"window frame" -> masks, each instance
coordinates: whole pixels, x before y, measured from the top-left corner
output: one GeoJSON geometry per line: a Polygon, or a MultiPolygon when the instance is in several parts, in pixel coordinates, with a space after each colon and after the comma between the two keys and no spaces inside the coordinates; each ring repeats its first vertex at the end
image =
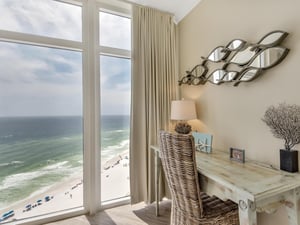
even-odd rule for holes
{"type": "Polygon", "coordinates": [[[100,153],[100,72],[100,55],[104,55],[129,59],[131,59],[131,51],[122,49],[100,46],[99,35],[99,12],[102,11],[129,18],[131,19],[131,4],[115,0],[53,0],[82,7],[82,41],[75,41],[19,32],[3,30],[0,29],[0,41],[61,49],[82,52],[82,80],[83,84],[82,88],[83,116],[83,174],[85,181],[83,185],[83,207],[74,208],[26,219],[18,220],[18,224],[36,224],[47,223],[56,220],[60,220],[69,217],[76,216],[88,213],[93,214],[100,210],[113,207],[122,204],[129,204],[129,198],[118,201],[111,202],[105,205],[101,205],[100,190],[101,192],[100,170],[101,166],[100,153]]]}
{"type": "MultiPolygon", "coordinates": [[[[49,48],[54,48],[64,50],[69,50],[82,53],[82,61],[85,61],[84,57],[86,57],[84,53],[86,49],[84,44],[82,40],[82,42],[56,38],[38,35],[34,34],[30,34],[14,31],[9,31],[0,29],[0,41],[18,44],[24,44],[28,45],[44,47],[49,48]]],[[[51,222],[51,221],[63,219],[68,217],[80,215],[84,214],[88,212],[88,208],[86,207],[87,201],[85,198],[84,191],[83,192],[83,206],[50,213],[27,218],[18,220],[18,224],[37,224],[51,222]]],[[[57,0],[63,3],[76,5],[82,7],[82,27],[85,21],[84,14],[84,10],[87,0],[79,1],[81,0],[57,0]]],[[[83,81],[82,92],[83,93],[82,100],[84,105],[84,101],[87,97],[85,96],[84,89],[86,89],[84,83],[85,83],[86,71],[82,63],[82,77],[83,81]]],[[[85,122],[84,122],[86,115],[85,109],[83,107],[83,114],[82,112],[83,120],[83,124],[85,128],[85,122]]],[[[85,174],[86,167],[85,169],[84,167],[88,163],[84,162],[83,167],[83,175],[85,174]]],[[[83,152],[87,151],[84,144],[83,146],[83,152]]],[[[81,35],[84,36],[83,30],[81,35]]],[[[85,135],[83,134],[83,140],[85,135]]]]}
{"type": "MultiPolygon", "coordinates": [[[[111,47],[100,45],[100,38],[99,34],[100,22],[99,16],[101,12],[109,13],[114,15],[132,19],[131,12],[132,12],[131,7],[132,6],[125,3],[120,4],[118,1],[106,0],[98,1],[97,8],[97,16],[96,14],[97,20],[96,33],[98,37],[97,42],[97,57],[98,61],[96,63],[98,64],[97,67],[99,69],[98,73],[100,80],[100,57],[101,55],[119,58],[130,59],[131,61],[131,51],[129,50],[119,48],[111,47]]],[[[124,197],[116,200],[112,200],[104,203],[102,203],[101,198],[101,193],[100,192],[99,201],[100,205],[99,209],[101,210],[110,208],[124,204],[130,204],[130,197],[124,197]]],[[[99,110],[99,114],[101,111],[101,98],[99,95],[99,110]]],[[[100,190],[101,184],[100,180],[98,190],[100,190]]],[[[99,147],[99,155],[101,155],[101,150],[99,147]]],[[[101,169],[101,159],[99,162],[100,167],[101,169]]],[[[101,91],[100,86],[99,87],[99,94],[101,91]]],[[[98,123],[100,128],[100,120],[98,123]]],[[[101,176],[99,172],[99,180],[101,176]]],[[[99,79],[98,84],[100,85],[100,81],[99,79]]],[[[101,144],[99,139],[99,146],[101,144]]],[[[100,132],[98,137],[100,137],[100,132]]]]}
{"type": "MultiPolygon", "coordinates": [[[[131,51],[129,50],[124,49],[120,48],[104,46],[105,45],[100,45],[100,36],[98,46],[99,46],[99,50],[98,50],[100,55],[105,55],[115,57],[131,59],[131,51]]],[[[133,19],[131,17],[131,11],[114,7],[109,6],[106,4],[99,4],[99,13],[102,12],[110,14],[117,16],[124,17],[129,19],[133,19]],[[114,10],[120,10],[118,11],[112,11],[114,10]]],[[[100,27],[99,23],[98,26],[99,27],[100,27]]],[[[99,34],[99,29],[98,32],[99,34]]]]}

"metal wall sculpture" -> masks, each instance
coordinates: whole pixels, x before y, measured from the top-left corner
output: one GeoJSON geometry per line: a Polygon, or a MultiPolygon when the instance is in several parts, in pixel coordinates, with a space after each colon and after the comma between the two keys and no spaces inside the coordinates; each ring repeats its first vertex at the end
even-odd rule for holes
{"type": "Polygon", "coordinates": [[[269,33],[262,38],[256,44],[252,44],[240,39],[235,39],[231,41],[225,46],[219,46],[212,50],[210,54],[206,57],[201,57],[203,62],[193,67],[192,71],[186,71],[186,76],[179,80],[179,85],[185,84],[192,85],[203,85],[207,82],[218,85],[225,83],[233,83],[233,86],[237,86],[242,82],[249,82],[256,78],[265,70],[273,67],[281,62],[289,52],[289,49],[278,45],[285,39],[288,34],[287,32],[279,31],[274,31],[269,33]]]}

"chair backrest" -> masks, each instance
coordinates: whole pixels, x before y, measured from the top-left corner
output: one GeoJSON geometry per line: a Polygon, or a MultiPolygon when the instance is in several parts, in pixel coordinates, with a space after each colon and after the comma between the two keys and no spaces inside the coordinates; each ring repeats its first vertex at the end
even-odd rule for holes
{"type": "Polygon", "coordinates": [[[196,218],[201,218],[203,213],[202,204],[200,194],[200,188],[195,158],[195,148],[194,139],[192,135],[170,133],[165,131],[160,131],[160,149],[162,164],[171,193],[172,197],[172,202],[176,205],[177,209],[179,209],[188,216],[196,218]]]}

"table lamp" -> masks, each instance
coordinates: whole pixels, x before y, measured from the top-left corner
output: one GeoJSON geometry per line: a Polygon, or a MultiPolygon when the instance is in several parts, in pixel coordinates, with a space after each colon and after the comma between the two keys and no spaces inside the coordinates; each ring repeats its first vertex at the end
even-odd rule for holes
{"type": "Polygon", "coordinates": [[[195,105],[194,101],[190,100],[176,100],[171,102],[171,120],[174,120],[181,121],[176,123],[175,130],[176,132],[182,134],[187,134],[191,132],[191,126],[185,121],[195,119],[197,118],[196,112],[195,105]]]}

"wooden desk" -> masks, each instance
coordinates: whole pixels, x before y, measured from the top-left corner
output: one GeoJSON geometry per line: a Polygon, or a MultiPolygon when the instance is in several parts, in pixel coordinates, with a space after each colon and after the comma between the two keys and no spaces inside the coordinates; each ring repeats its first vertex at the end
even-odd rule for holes
{"type": "MultiPolygon", "coordinates": [[[[229,160],[229,153],[220,152],[215,150],[211,154],[196,152],[197,169],[201,175],[200,181],[201,185],[201,190],[210,195],[215,195],[222,199],[229,199],[235,202],[239,205],[239,217],[241,225],[257,225],[257,219],[256,212],[265,212],[270,213],[275,212],[280,205],[284,204],[288,214],[289,225],[300,225],[300,173],[289,173],[270,168],[262,164],[259,165],[253,162],[240,163],[229,160]]],[[[159,148],[152,146],[152,148],[159,152],[159,148]]],[[[157,202],[157,207],[159,206],[157,202]]]]}
{"type": "Polygon", "coordinates": [[[150,149],[154,151],[155,153],[155,192],[156,210],[156,216],[159,216],[159,178],[161,171],[161,162],[159,154],[159,147],[157,146],[150,146],[150,149]]]}
{"type": "Polygon", "coordinates": [[[245,225],[257,225],[256,212],[263,212],[272,213],[283,203],[286,207],[290,225],[300,225],[300,212],[299,208],[300,198],[300,173],[288,173],[270,168],[265,165],[248,162],[244,164],[229,160],[229,153],[215,151],[211,154],[196,152],[197,169],[202,174],[200,181],[202,190],[211,195],[215,195],[222,199],[229,199],[235,202],[239,205],[239,214],[240,224],[245,225]]]}

